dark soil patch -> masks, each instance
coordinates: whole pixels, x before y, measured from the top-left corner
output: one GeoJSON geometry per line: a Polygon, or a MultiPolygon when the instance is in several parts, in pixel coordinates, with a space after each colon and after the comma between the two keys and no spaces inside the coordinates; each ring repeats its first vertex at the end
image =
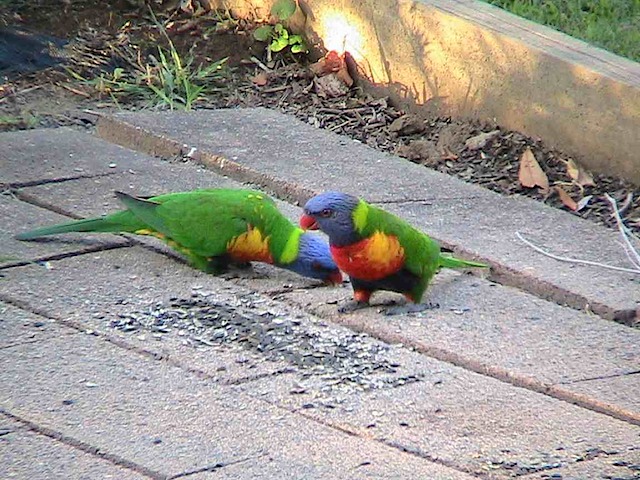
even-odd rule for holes
{"type": "MultiPolygon", "coordinates": [[[[165,26],[172,41],[181,55],[193,54],[195,63],[208,63],[227,56],[230,69],[224,88],[197,103],[198,108],[254,107],[263,106],[292,114],[310,124],[352,137],[374,148],[402,156],[412,161],[508,195],[525,195],[568,211],[558,194],[559,187],[577,202],[584,199],[582,208],[574,214],[615,228],[610,205],[604,197],[606,192],[618,201],[624,221],[635,232],[640,234],[640,189],[619,179],[601,175],[594,176],[594,185],[579,186],[566,172],[570,156],[547,147],[543,142],[497,126],[448,118],[418,119],[393,106],[384,98],[374,98],[353,87],[346,94],[328,98],[318,91],[305,58],[278,54],[265,70],[265,46],[252,38],[253,24],[212,13],[195,17],[178,14],[173,10],[155,13],[165,26]],[[522,187],[518,179],[520,157],[529,147],[549,179],[551,193],[522,187]],[[467,142],[480,134],[493,131],[494,135],[477,148],[468,146],[467,142]],[[253,80],[259,73],[267,83],[258,87],[253,80]]],[[[66,66],[86,77],[94,78],[104,71],[111,72],[115,66],[130,69],[133,63],[141,64],[167,42],[148,12],[138,7],[134,1],[114,0],[104,2],[68,1],[62,9],[59,2],[50,1],[16,3],[0,16],[0,26],[18,23],[30,30],[54,34],[69,41],[61,56],[66,66]]],[[[67,73],[59,68],[26,74],[0,86],[0,131],[64,125],[91,126],[84,109],[115,109],[113,101],[72,81],[67,73]]],[[[120,108],[139,109],[142,104],[121,102],[120,108]]]]}

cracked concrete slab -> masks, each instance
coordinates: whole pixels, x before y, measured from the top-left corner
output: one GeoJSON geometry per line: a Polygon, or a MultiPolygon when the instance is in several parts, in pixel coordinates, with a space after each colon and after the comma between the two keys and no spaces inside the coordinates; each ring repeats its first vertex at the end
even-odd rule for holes
{"type": "Polygon", "coordinates": [[[3,225],[0,231],[0,267],[27,262],[54,255],[67,254],[84,250],[93,250],[118,246],[124,246],[129,243],[126,239],[112,235],[100,235],[84,234],[81,239],[68,235],[57,236],[55,240],[31,241],[27,242],[16,240],[13,236],[18,233],[45,225],[67,222],[71,219],[45,209],[23,202],[11,195],[0,195],[0,215],[3,225]]]}
{"type": "MultiPolygon", "coordinates": [[[[59,337],[35,344],[29,349],[14,347],[0,351],[0,355],[7,366],[0,374],[3,383],[12,387],[1,393],[0,403],[5,411],[90,446],[105,454],[113,455],[160,475],[174,475],[216,464],[266,457],[285,475],[308,471],[310,478],[344,478],[353,468],[373,460],[386,472],[402,471],[409,455],[368,440],[343,433],[232,390],[217,386],[164,362],[149,359],[109,344],[95,337],[78,335],[72,345],[59,337]]],[[[427,478],[471,478],[455,471],[427,461],[415,459],[412,474],[427,478]]]]}
{"type": "Polygon", "coordinates": [[[28,344],[41,341],[56,335],[70,335],[78,332],[70,328],[62,329],[50,319],[38,316],[0,301],[0,349],[23,344],[28,344]]]}
{"type": "Polygon", "coordinates": [[[6,480],[43,479],[66,479],[142,480],[150,478],[129,469],[114,464],[96,455],[89,454],[41,434],[35,433],[19,423],[0,414],[0,449],[2,453],[0,464],[0,477],[6,480]]]}
{"type": "Polygon", "coordinates": [[[98,125],[98,135],[133,149],[150,150],[170,156],[196,148],[201,160],[237,177],[257,181],[299,200],[313,192],[329,189],[344,190],[377,202],[426,200],[435,206],[429,209],[411,204],[389,205],[391,209],[446,244],[490,262],[497,267],[497,278],[563,304],[568,304],[580,309],[588,307],[605,318],[632,321],[636,314],[637,300],[640,296],[640,281],[622,273],[597,269],[598,282],[593,282],[594,270],[553,260],[534,253],[514,236],[515,231],[534,234],[537,240],[559,252],[569,252],[581,258],[625,265],[626,259],[615,232],[528,199],[505,197],[393,156],[379,152],[341,136],[309,126],[292,117],[270,110],[258,108],[173,113],[161,117],[151,113],[127,113],[101,119],[98,125]]]}
{"type": "Polygon", "coordinates": [[[3,147],[0,153],[0,184],[19,185],[42,181],[48,181],[90,176],[105,175],[126,171],[147,156],[146,155],[123,148],[86,133],[67,128],[40,129],[6,133],[0,133],[0,143],[3,147]]]}

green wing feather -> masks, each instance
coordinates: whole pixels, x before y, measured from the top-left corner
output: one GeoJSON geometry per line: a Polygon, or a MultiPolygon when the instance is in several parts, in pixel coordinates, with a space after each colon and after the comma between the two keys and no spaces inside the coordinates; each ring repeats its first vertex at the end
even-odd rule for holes
{"type": "Polygon", "coordinates": [[[421,277],[425,276],[432,277],[439,267],[440,248],[439,244],[427,235],[415,229],[405,221],[390,213],[368,204],[367,220],[361,234],[368,237],[377,231],[396,236],[405,251],[405,267],[411,272],[421,277]]]}
{"type": "Polygon", "coordinates": [[[57,225],[35,229],[30,231],[17,234],[15,238],[22,240],[31,240],[39,237],[72,232],[127,232],[132,233],[146,226],[129,211],[122,211],[99,218],[95,218],[75,221],[57,225]]]}
{"type": "Polygon", "coordinates": [[[34,230],[16,235],[19,240],[27,240],[42,236],[71,232],[121,232],[155,234],[159,233],[169,245],[187,256],[195,267],[208,271],[209,258],[225,255],[228,242],[246,231],[249,224],[269,236],[269,249],[274,259],[279,259],[288,249],[288,256],[297,255],[297,250],[291,253],[291,248],[297,248],[297,242],[288,242],[292,234],[299,230],[279,212],[273,200],[260,192],[240,189],[204,189],[187,192],[172,193],[146,198],[135,197],[121,192],[115,193],[127,209],[104,217],[77,221],[34,230]]]}
{"type": "Polygon", "coordinates": [[[485,264],[463,260],[441,252],[440,245],[426,234],[414,228],[409,224],[395,215],[373,206],[367,204],[367,215],[366,222],[362,222],[363,226],[361,232],[365,237],[373,234],[377,231],[396,236],[403,248],[405,253],[404,267],[409,271],[419,277],[420,281],[412,291],[413,298],[419,302],[430,281],[440,268],[488,267],[485,264]]]}
{"type": "Polygon", "coordinates": [[[164,235],[195,254],[206,257],[218,256],[226,253],[227,242],[246,231],[249,224],[268,234],[272,232],[275,238],[287,233],[285,229],[273,231],[278,225],[278,216],[292,226],[278,211],[272,199],[259,192],[248,190],[216,189],[177,193],[143,199],[119,193],[119,198],[137,217],[154,230],[164,235]]]}

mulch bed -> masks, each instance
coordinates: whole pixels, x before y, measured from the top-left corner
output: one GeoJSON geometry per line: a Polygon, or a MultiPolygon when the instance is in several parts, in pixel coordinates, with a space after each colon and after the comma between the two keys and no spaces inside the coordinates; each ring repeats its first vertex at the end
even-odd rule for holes
{"type": "MultiPolygon", "coordinates": [[[[385,98],[374,98],[355,86],[335,97],[318,87],[307,58],[279,53],[266,65],[264,45],[252,39],[251,31],[256,25],[211,13],[199,16],[177,15],[173,12],[157,13],[157,18],[163,20],[177,49],[183,54],[193,52],[197,61],[213,61],[228,56],[231,70],[223,88],[198,103],[197,108],[266,107],[294,115],[305,122],[356,139],[373,148],[401,156],[411,161],[507,195],[524,195],[568,211],[575,215],[616,228],[610,204],[605,197],[607,193],[617,201],[623,221],[635,234],[640,233],[640,188],[611,176],[593,175],[593,182],[577,181],[569,175],[568,165],[572,158],[562,152],[547,147],[543,141],[494,125],[451,118],[418,118],[395,107],[385,98]],[[529,148],[548,179],[550,189],[522,187],[519,178],[520,158],[529,148]],[[567,195],[580,206],[577,212],[566,206],[577,206],[566,199],[567,195]]],[[[66,65],[85,75],[96,75],[117,65],[129,69],[152,51],[160,35],[148,16],[125,8],[119,24],[111,10],[109,16],[87,15],[88,2],[79,1],[75,8],[56,20],[55,12],[46,12],[46,1],[37,11],[23,7],[20,18],[24,25],[43,30],[49,24],[63,21],[74,27],[67,30],[66,65]],[[130,21],[126,28],[117,28],[125,20],[130,21]],[[75,13],[79,20],[67,21],[75,13]]],[[[0,116],[27,109],[32,98],[36,105],[53,90],[75,101],[77,108],[50,116],[44,115],[36,125],[7,125],[3,130],[66,124],[87,124],[81,109],[113,106],[108,98],[96,98],[95,93],[78,86],[63,71],[50,69],[43,72],[25,75],[0,87],[0,116]]],[[[120,107],[138,109],[142,105],[120,102],[120,107]]],[[[63,34],[58,24],[46,31],[63,34]]]]}

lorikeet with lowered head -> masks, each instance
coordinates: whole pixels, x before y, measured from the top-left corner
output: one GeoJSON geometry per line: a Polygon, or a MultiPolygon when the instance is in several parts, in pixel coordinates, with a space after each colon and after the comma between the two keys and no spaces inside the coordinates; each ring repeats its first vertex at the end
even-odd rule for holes
{"type": "Polygon", "coordinates": [[[43,236],[71,232],[124,232],[157,237],[185,256],[193,267],[209,273],[221,273],[230,263],[263,262],[291,270],[301,275],[332,283],[341,283],[342,276],[331,256],[327,242],[318,235],[305,232],[282,215],[271,198],[258,191],[235,189],[207,189],[188,192],[173,193],[147,198],[140,198],[116,191],[117,198],[128,208],[103,217],[83,220],[38,229],[16,235],[19,240],[28,240],[43,236]]]}
{"type": "Polygon", "coordinates": [[[339,268],[349,276],[353,287],[356,307],[368,304],[371,294],[379,289],[402,293],[410,302],[419,303],[431,279],[440,268],[488,267],[483,264],[459,259],[442,253],[438,243],[399,218],[354,196],[339,192],[326,192],[310,199],[304,207],[304,212],[299,224],[306,229],[320,229],[328,235],[332,255],[339,268]]]}

